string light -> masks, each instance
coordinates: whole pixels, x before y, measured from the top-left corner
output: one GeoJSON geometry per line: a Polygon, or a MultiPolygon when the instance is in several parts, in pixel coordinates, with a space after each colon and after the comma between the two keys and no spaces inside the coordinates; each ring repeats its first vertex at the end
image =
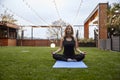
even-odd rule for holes
{"type": "Polygon", "coordinates": [[[41,20],[45,23],[49,25],[40,15],[39,17],[39,14],[28,4],[29,3],[24,0],[23,1],[30,10],[36,14],[39,18],[41,20]]]}
{"type": "Polygon", "coordinates": [[[83,2],[83,0],[81,0],[79,6],[76,14],[74,18],[72,23],[74,23],[76,21],[76,17],[77,18],[80,11],[81,6],[83,2]]]}
{"type": "Polygon", "coordinates": [[[21,16],[17,14],[10,9],[5,6],[5,5],[0,3],[0,4],[2,7],[3,8],[4,8],[9,11],[14,15],[15,15],[23,20],[28,22],[32,24],[34,24],[32,21],[28,20],[21,16]]]}
{"type": "Polygon", "coordinates": [[[55,6],[56,11],[58,15],[59,19],[61,19],[59,11],[57,7],[56,1],[54,0],[53,2],[55,6]]]}

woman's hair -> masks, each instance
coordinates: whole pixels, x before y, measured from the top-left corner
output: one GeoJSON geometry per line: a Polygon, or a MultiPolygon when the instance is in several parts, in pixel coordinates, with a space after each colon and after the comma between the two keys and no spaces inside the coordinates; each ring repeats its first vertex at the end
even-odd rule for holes
{"type": "Polygon", "coordinates": [[[73,36],[74,32],[73,31],[73,27],[71,25],[67,25],[64,32],[65,32],[64,36],[67,36],[67,28],[70,27],[72,31],[71,36],[73,36]]]}

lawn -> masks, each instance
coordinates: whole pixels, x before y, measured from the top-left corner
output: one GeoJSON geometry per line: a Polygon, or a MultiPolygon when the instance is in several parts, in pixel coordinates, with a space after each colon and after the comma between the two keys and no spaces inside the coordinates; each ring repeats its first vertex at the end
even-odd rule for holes
{"type": "Polygon", "coordinates": [[[71,68],[65,69],[56,69],[52,68],[52,67],[55,62],[51,56],[50,52],[52,51],[50,50],[56,50],[56,48],[42,47],[0,47],[0,80],[120,80],[120,52],[108,51],[104,51],[97,48],[82,47],[81,50],[87,52],[86,58],[84,59],[84,63],[89,67],[85,69],[80,68],[72,69],[71,68]]]}

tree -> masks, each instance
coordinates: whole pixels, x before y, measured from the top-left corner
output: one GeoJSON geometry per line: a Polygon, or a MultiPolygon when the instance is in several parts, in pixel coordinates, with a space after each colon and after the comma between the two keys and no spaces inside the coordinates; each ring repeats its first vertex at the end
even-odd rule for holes
{"type": "Polygon", "coordinates": [[[0,14],[1,21],[5,22],[14,23],[18,20],[14,19],[14,15],[12,15],[7,13],[7,10],[5,10],[3,14],[0,14]]]}
{"type": "MultiPolygon", "coordinates": [[[[18,21],[13,18],[13,15],[7,13],[6,9],[3,14],[0,14],[0,22],[4,23],[3,24],[7,22],[10,23],[16,23],[14,22],[18,21]]],[[[0,29],[0,38],[4,38],[7,37],[8,34],[7,33],[5,30],[0,29]]]]}
{"type": "Polygon", "coordinates": [[[111,35],[118,36],[120,36],[120,3],[113,3],[113,6],[110,5],[108,8],[107,15],[108,13],[107,19],[108,17],[107,22],[107,24],[106,24],[108,28],[108,35],[109,33],[108,37],[111,38],[111,35]]]}
{"type": "Polygon", "coordinates": [[[48,36],[48,38],[52,38],[53,40],[53,38],[58,40],[62,35],[63,37],[63,27],[64,27],[68,24],[61,19],[53,22],[52,21],[52,26],[48,28],[47,34],[48,36]]]}

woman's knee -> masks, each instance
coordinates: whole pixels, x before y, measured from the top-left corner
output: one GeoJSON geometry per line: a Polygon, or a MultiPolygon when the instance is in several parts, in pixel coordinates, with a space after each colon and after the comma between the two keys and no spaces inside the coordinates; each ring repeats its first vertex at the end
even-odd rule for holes
{"type": "Polygon", "coordinates": [[[85,57],[85,55],[81,53],[78,55],[77,54],[76,60],[79,61],[83,60],[85,57]]]}
{"type": "Polygon", "coordinates": [[[53,58],[56,59],[57,59],[57,55],[55,54],[53,54],[53,58]]]}

